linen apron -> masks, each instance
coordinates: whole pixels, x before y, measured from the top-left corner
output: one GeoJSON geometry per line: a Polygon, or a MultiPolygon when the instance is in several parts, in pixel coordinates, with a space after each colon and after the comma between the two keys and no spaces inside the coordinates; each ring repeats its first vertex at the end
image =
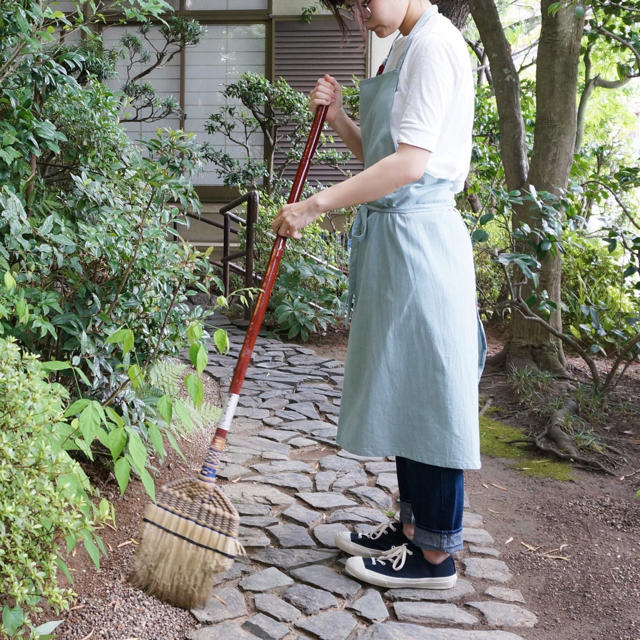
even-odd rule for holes
{"type": "MultiPolygon", "coordinates": [[[[479,469],[478,381],[484,365],[487,344],[476,306],[475,278],[472,249],[468,230],[455,206],[453,183],[424,174],[421,178],[380,199],[360,206],[351,230],[349,305],[352,315],[337,439],[338,445],[355,454],[378,457],[399,456],[436,466],[463,469],[479,469]]],[[[360,110],[362,141],[366,168],[397,150],[390,129],[391,111],[401,69],[413,35],[435,12],[435,7],[428,8],[405,40],[405,47],[395,69],[360,83],[360,110]]]]}

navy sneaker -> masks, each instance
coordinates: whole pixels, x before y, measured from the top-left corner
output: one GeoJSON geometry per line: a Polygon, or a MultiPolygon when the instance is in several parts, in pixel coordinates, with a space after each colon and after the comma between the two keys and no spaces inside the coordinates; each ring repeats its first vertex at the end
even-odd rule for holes
{"type": "Polygon", "coordinates": [[[448,589],[456,586],[457,576],[454,561],[451,555],[441,563],[436,565],[429,562],[425,559],[421,549],[410,543],[395,548],[374,558],[356,557],[349,558],[346,564],[346,572],[352,576],[364,582],[381,587],[394,588],[448,589]]]}
{"type": "Polygon", "coordinates": [[[375,557],[389,551],[395,547],[408,543],[409,539],[402,533],[402,524],[397,521],[394,521],[382,524],[370,532],[365,534],[342,531],[335,535],[335,546],[344,551],[352,555],[363,557],[375,557]]]}

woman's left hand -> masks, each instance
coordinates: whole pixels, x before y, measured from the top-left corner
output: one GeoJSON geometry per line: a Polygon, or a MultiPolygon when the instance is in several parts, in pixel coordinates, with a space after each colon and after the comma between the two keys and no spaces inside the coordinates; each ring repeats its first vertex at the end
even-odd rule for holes
{"type": "Polygon", "coordinates": [[[282,207],[274,219],[272,224],[272,228],[275,233],[286,238],[301,238],[300,230],[311,222],[322,213],[315,200],[315,196],[306,200],[296,203],[287,204],[282,207]]]}

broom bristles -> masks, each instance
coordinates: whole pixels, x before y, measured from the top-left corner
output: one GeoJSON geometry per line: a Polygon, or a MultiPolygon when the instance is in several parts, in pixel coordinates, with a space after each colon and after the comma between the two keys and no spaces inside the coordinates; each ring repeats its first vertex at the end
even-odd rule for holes
{"type": "Polygon", "coordinates": [[[239,516],[229,499],[214,485],[207,484],[195,479],[174,481],[160,490],[156,504],[149,504],[145,511],[141,540],[137,550],[135,565],[130,581],[136,586],[166,602],[178,607],[190,609],[202,606],[211,595],[216,573],[230,568],[236,555],[241,548],[238,541],[239,516]]]}

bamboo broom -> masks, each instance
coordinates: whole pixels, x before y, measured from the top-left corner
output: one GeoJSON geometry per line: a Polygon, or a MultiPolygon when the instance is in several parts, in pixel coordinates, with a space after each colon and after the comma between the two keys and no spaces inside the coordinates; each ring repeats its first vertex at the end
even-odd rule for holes
{"type": "MultiPolygon", "coordinates": [[[[156,503],[146,506],[131,583],[164,601],[178,607],[189,609],[202,606],[211,594],[215,573],[229,569],[241,547],[238,540],[239,518],[237,510],[216,484],[216,476],[221,456],[260,327],[263,320],[286,243],[286,237],[276,236],[259,294],[235,369],[222,418],[212,440],[204,462],[197,477],[177,480],[162,487],[158,493],[156,503]]],[[[328,107],[317,108],[309,137],[295,177],[288,203],[298,202],[318,142],[328,107]]]]}

